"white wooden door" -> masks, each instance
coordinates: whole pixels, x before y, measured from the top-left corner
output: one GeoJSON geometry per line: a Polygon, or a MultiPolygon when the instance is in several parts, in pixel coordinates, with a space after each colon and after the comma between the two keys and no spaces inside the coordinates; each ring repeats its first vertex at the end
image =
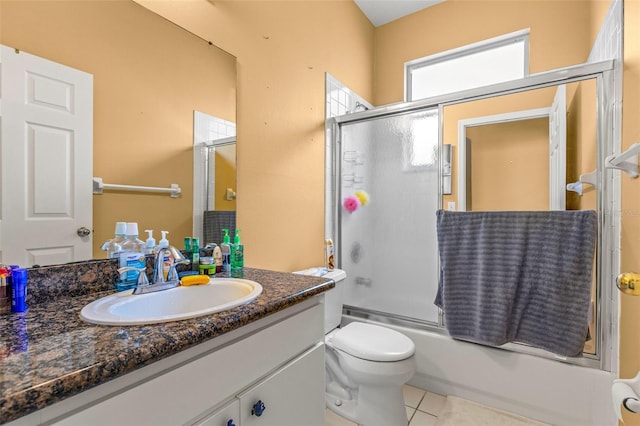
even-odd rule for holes
{"type": "Polygon", "coordinates": [[[550,112],[549,119],[549,186],[549,210],[565,210],[566,206],[566,85],[560,85],[557,89],[550,112]]]}
{"type": "Polygon", "coordinates": [[[2,263],[26,266],[55,264],[92,258],[92,235],[93,111],[93,75],[4,46],[0,49],[1,85],[0,111],[2,122],[0,141],[1,192],[0,255],[2,263]],[[80,236],[84,228],[88,235],[80,236]]]}

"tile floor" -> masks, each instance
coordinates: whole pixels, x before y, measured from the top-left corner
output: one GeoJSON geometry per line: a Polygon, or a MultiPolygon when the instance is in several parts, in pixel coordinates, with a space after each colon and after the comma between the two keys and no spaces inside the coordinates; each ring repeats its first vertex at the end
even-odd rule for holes
{"type": "MultiPolygon", "coordinates": [[[[438,416],[445,404],[446,396],[435,394],[406,384],[403,389],[406,410],[409,421],[409,426],[433,426],[438,416]]],[[[356,426],[356,424],[339,416],[329,409],[326,409],[325,422],[325,426],[356,426]]]]}

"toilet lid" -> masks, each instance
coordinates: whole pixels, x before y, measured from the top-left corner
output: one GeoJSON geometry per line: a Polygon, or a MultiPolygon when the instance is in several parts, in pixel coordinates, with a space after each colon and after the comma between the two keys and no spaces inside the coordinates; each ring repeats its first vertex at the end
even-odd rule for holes
{"type": "Polygon", "coordinates": [[[352,322],[339,330],[334,334],[331,340],[332,345],[337,349],[341,350],[355,357],[372,361],[400,361],[408,358],[415,353],[415,344],[410,338],[394,330],[387,328],[375,325],[357,322],[352,322]]]}

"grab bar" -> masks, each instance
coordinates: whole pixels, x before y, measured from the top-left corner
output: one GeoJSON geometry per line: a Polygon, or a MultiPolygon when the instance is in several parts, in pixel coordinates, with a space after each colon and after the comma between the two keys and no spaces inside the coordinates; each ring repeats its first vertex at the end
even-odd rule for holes
{"type": "Polygon", "coordinates": [[[181,192],[181,187],[177,184],[171,184],[170,188],[157,187],[139,186],[115,184],[109,184],[103,183],[102,178],[97,177],[93,177],[93,194],[102,194],[104,189],[108,189],[130,191],[156,192],[165,193],[169,193],[172,198],[177,198],[181,192]]]}

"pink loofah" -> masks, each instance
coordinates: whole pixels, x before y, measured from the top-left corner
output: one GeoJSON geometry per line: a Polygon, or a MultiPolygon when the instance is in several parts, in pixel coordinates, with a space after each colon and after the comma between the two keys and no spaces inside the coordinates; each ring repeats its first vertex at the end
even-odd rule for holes
{"type": "Polygon", "coordinates": [[[346,210],[350,213],[352,213],[356,210],[357,210],[360,205],[360,201],[358,197],[354,196],[349,196],[344,199],[343,205],[345,209],[346,210]]]}

